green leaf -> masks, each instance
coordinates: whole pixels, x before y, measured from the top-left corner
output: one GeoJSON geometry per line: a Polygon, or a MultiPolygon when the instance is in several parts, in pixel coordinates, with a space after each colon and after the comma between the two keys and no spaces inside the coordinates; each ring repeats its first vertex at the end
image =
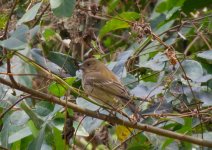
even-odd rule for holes
{"type": "MultiPolygon", "coordinates": [[[[27,150],[29,145],[33,139],[33,138],[32,134],[31,136],[28,136],[21,140],[21,146],[20,150],[27,150]]],[[[16,148],[15,150],[17,150],[16,148]]]]}
{"type": "Polygon", "coordinates": [[[142,133],[141,133],[137,135],[132,138],[128,143],[128,145],[127,150],[139,150],[143,149],[145,150],[150,149],[150,145],[147,141],[146,143],[147,139],[142,133]]]}
{"type": "MultiPolygon", "coordinates": [[[[48,88],[48,91],[52,94],[58,97],[60,97],[64,96],[68,88],[66,85],[62,85],[58,83],[54,82],[53,83],[52,82],[48,88]]],[[[76,79],[75,77],[68,77],[70,78],[66,78],[65,81],[67,83],[70,85],[72,85],[76,79]]]]}
{"type": "Polygon", "coordinates": [[[30,129],[33,136],[34,137],[38,136],[39,131],[35,126],[35,125],[32,120],[29,120],[27,124],[30,129]]]}
{"type": "Polygon", "coordinates": [[[48,28],[44,30],[43,35],[46,41],[50,40],[56,33],[55,31],[50,28],[48,28]]]}
{"type": "Polygon", "coordinates": [[[21,149],[21,140],[18,141],[12,144],[11,149],[9,150],[17,150],[21,149]]]}
{"type": "Polygon", "coordinates": [[[50,0],[51,8],[52,9],[54,14],[59,17],[70,17],[72,14],[75,7],[76,0],[50,0]]]}
{"type": "Polygon", "coordinates": [[[47,125],[45,122],[39,133],[35,140],[34,139],[30,145],[29,144],[29,149],[32,150],[40,150],[42,146],[44,140],[45,134],[45,130],[47,126],[47,125]]]}
{"type": "Polygon", "coordinates": [[[157,6],[156,5],[155,11],[159,13],[161,13],[167,10],[167,2],[165,1],[160,2],[157,6]]]}
{"type": "Polygon", "coordinates": [[[134,12],[124,12],[116,16],[110,20],[106,22],[106,23],[102,28],[100,31],[99,35],[101,39],[106,33],[107,33],[111,31],[117,30],[118,29],[129,28],[130,26],[130,24],[126,21],[134,21],[139,18],[140,18],[140,15],[138,13],[134,12]]]}
{"type": "Polygon", "coordinates": [[[17,25],[19,25],[25,22],[27,22],[33,20],[35,18],[38,11],[41,6],[42,2],[41,2],[39,3],[38,3],[28,10],[17,23],[17,25]]]}
{"type": "Polygon", "coordinates": [[[8,17],[8,15],[6,14],[0,14],[0,27],[1,29],[5,27],[8,17]]]}
{"type": "MultiPolygon", "coordinates": [[[[184,118],[184,124],[178,131],[177,129],[177,133],[187,133],[191,131],[192,129],[192,118],[184,118]]],[[[171,138],[168,138],[162,145],[162,149],[165,149],[166,147],[167,146],[173,142],[175,140],[171,138]]]]}
{"type": "Polygon", "coordinates": [[[53,131],[55,144],[55,148],[59,150],[60,149],[65,149],[65,143],[63,139],[62,138],[62,134],[60,130],[55,127],[54,126],[53,131]]]}

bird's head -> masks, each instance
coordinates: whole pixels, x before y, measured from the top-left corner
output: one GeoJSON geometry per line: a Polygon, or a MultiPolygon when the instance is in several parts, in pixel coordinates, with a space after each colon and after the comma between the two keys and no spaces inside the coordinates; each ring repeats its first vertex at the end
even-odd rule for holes
{"type": "Polygon", "coordinates": [[[80,69],[85,73],[89,72],[100,71],[102,67],[104,68],[105,67],[103,63],[98,60],[94,58],[88,58],[90,59],[86,59],[80,66],[80,69]]]}

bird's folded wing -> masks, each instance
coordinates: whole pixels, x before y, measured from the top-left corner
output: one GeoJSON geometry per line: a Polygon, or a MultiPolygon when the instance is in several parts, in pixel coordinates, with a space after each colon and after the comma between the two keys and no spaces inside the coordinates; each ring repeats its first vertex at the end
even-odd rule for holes
{"type": "Polygon", "coordinates": [[[107,78],[98,74],[96,74],[93,76],[86,77],[85,82],[85,84],[88,84],[96,88],[102,89],[103,90],[109,94],[112,94],[121,98],[123,98],[127,100],[131,99],[130,98],[130,95],[128,91],[123,85],[116,81],[112,80],[110,80],[107,78]]]}

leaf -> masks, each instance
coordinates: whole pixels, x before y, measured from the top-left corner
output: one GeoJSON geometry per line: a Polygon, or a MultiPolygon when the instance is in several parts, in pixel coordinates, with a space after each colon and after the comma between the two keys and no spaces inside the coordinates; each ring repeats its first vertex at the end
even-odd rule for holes
{"type": "Polygon", "coordinates": [[[35,112],[41,116],[46,116],[54,110],[54,105],[52,103],[45,101],[40,101],[42,102],[38,102],[35,107],[37,109],[34,111],[37,111],[35,112]]]}
{"type": "Polygon", "coordinates": [[[155,10],[156,12],[161,13],[167,10],[167,2],[166,1],[162,1],[156,6],[155,10]]]}
{"type": "Polygon", "coordinates": [[[27,114],[22,110],[20,110],[13,112],[10,116],[10,120],[11,124],[16,125],[23,125],[27,122],[29,118],[27,114]]]}
{"type": "Polygon", "coordinates": [[[206,59],[211,65],[212,63],[212,50],[207,50],[209,51],[205,51],[197,54],[197,56],[203,59],[206,59]]]}
{"type": "Polygon", "coordinates": [[[148,97],[149,98],[155,95],[162,93],[164,88],[163,86],[158,86],[154,83],[149,82],[145,82],[141,84],[140,84],[133,89],[131,90],[131,94],[132,94],[137,97],[146,98],[148,97]]]}
{"type": "Polygon", "coordinates": [[[51,8],[54,14],[59,17],[70,17],[72,14],[74,10],[75,6],[76,0],[50,0],[50,2],[51,8]]]}
{"type": "Polygon", "coordinates": [[[168,59],[165,55],[165,54],[159,52],[157,55],[156,55],[151,59],[150,60],[139,64],[140,66],[138,67],[144,67],[152,69],[154,71],[160,71],[164,69],[165,65],[165,63],[168,59]]]}
{"type": "Polygon", "coordinates": [[[8,16],[9,15],[2,13],[4,14],[0,14],[0,27],[2,30],[5,26],[7,22],[8,16]]]}
{"type": "Polygon", "coordinates": [[[38,135],[32,142],[29,146],[29,149],[32,150],[40,150],[42,146],[44,140],[45,134],[45,130],[47,126],[47,125],[45,122],[44,124],[40,131],[38,135]]]}
{"type": "Polygon", "coordinates": [[[61,134],[62,134],[60,130],[54,127],[53,130],[54,138],[53,136],[55,144],[55,148],[59,150],[59,149],[63,150],[61,149],[65,149],[65,145],[64,138],[63,140],[61,134]]]}
{"type": "Polygon", "coordinates": [[[0,41],[0,45],[3,47],[7,48],[9,50],[20,50],[25,49],[25,48],[27,45],[27,34],[29,30],[29,29],[26,25],[22,25],[20,26],[14,31],[10,37],[11,38],[5,39],[7,40],[0,41]]]}
{"type": "MultiPolygon", "coordinates": [[[[54,82],[53,82],[49,85],[48,90],[49,92],[54,95],[58,97],[60,97],[64,96],[68,88],[67,85],[61,85],[61,84],[54,82]]],[[[68,82],[68,85],[72,85],[76,79],[75,77],[68,77],[70,78],[66,78],[65,81],[67,84],[68,82]]]]}
{"type": "Polygon", "coordinates": [[[42,125],[44,122],[35,112],[33,112],[31,108],[24,102],[22,102],[20,106],[30,118],[33,122],[35,124],[36,128],[40,129],[42,125]]]}
{"type": "Polygon", "coordinates": [[[76,135],[81,136],[88,137],[89,135],[88,131],[87,133],[86,131],[82,125],[78,122],[74,121],[73,126],[75,129],[76,133],[77,132],[76,134],[76,135]],[[76,131],[76,128],[78,130],[76,131]]]}
{"type": "Polygon", "coordinates": [[[134,21],[139,18],[140,18],[140,15],[138,13],[134,12],[124,12],[116,16],[110,20],[106,22],[106,23],[101,29],[99,33],[100,38],[101,38],[107,33],[111,31],[117,30],[118,29],[129,28],[130,26],[130,24],[126,21],[134,21]]]}
{"type": "Polygon", "coordinates": [[[126,86],[131,89],[138,85],[139,82],[138,79],[137,80],[135,76],[131,74],[127,74],[127,76],[121,79],[121,80],[125,86],[126,86]]]}
{"type": "Polygon", "coordinates": [[[3,124],[0,135],[1,145],[2,146],[6,148],[9,148],[9,142],[8,144],[9,140],[9,132],[11,127],[10,124],[9,114],[6,114],[3,119],[4,124],[3,124]]]}
{"type": "MultiPolygon", "coordinates": [[[[187,133],[192,130],[192,118],[184,118],[184,124],[178,131],[177,129],[177,133],[187,133]]],[[[167,138],[169,139],[165,140],[161,147],[163,148],[161,149],[165,149],[166,147],[167,146],[173,142],[175,140],[171,138],[167,138]]]]}
{"type": "Polygon", "coordinates": [[[117,136],[118,139],[120,139],[118,140],[122,142],[128,138],[131,134],[133,130],[133,128],[129,128],[121,125],[117,125],[115,128],[115,132],[117,136]]]}
{"type": "Polygon", "coordinates": [[[199,83],[208,82],[211,78],[212,80],[212,75],[211,74],[207,74],[209,75],[202,76],[198,79],[194,81],[199,83]]]}
{"type": "Polygon", "coordinates": [[[30,131],[29,127],[24,127],[26,128],[21,129],[16,132],[12,133],[9,137],[9,143],[13,143],[22,139],[32,134],[31,129],[30,131]]]}
{"type": "Polygon", "coordinates": [[[27,43],[23,42],[16,38],[12,37],[8,39],[3,41],[0,41],[0,44],[1,46],[6,48],[10,50],[19,50],[24,49],[27,45],[27,43]]]}
{"type": "Polygon", "coordinates": [[[27,124],[33,136],[33,137],[37,137],[39,132],[39,128],[38,130],[32,120],[29,120],[27,124]]]}
{"type": "Polygon", "coordinates": [[[132,47],[134,46],[132,46],[127,50],[125,51],[120,53],[117,58],[117,62],[113,68],[112,70],[117,76],[121,78],[122,77],[124,76],[124,72],[126,72],[125,69],[126,71],[125,66],[125,64],[128,59],[133,53],[135,51],[131,50],[133,49],[132,47]]]}
{"type": "Polygon", "coordinates": [[[195,93],[196,97],[196,98],[200,99],[203,103],[203,106],[207,107],[208,106],[212,106],[212,93],[210,92],[200,91],[202,92],[195,93]]]}
{"type": "Polygon", "coordinates": [[[41,2],[39,3],[38,3],[28,10],[17,23],[17,25],[19,25],[25,22],[27,22],[33,20],[35,18],[38,11],[41,6],[42,2],[41,2]]]}
{"type": "Polygon", "coordinates": [[[56,33],[56,32],[50,28],[46,28],[48,29],[45,29],[43,33],[42,33],[46,41],[50,40],[52,36],[53,37],[56,33]]]}
{"type": "Polygon", "coordinates": [[[47,54],[48,55],[43,55],[43,52],[39,49],[32,49],[31,51],[32,57],[38,64],[42,66],[48,70],[49,70],[55,74],[56,74],[62,77],[75,76],[78,69],[78,68],[76,65],[75,59],[65,54],[64,54],[57,52],[52,52],[52,51],[47,54]]]}
{"type": "MultiPolygon", "coordinates": [[[[85,129],[88,133],[90,133],[100,126],[101,125],[103,121],[102,120],[90,117],[85,117],[87,118],[83,119],[82,124],[85,129]]],[[[99,113],[108,114],[109,114],[108,111],[101,109],[99,109],[100,107],[80,97],[79,96],[76,100],[77,105],[83,108],[89,109],[94,111],[98,110],[99,113]]]]}
{"type": "Polygon", "coordinates": [[[147,142],[147,138],[141,133],[140,134],[134,135],[134,137],[127,143],[128,145],[127,150],[149,150],[151,146],[149,142],[147,142]]]}
{"type": "Polygon", "coordinates": [[[56,52],[49,52],[49,54],[47,56],[48,59],[64,69],[64,70],[72,76],[75,76],[76,75],[76,71],[80,68],[78,68],[76,60],[70,56],[62,53],[56,52]]]}
{"type": "MultiPolygon", "coordinates": [[[[192,60],[186,60],[182,62],[182,66],[186,74],[191,80],[195,81],[202,77],[203,75],[203,69],[200,63],[196,61],[192,60]]],[[[184,74],[183,73],[181,69],[180,75],[184,74]]]]}

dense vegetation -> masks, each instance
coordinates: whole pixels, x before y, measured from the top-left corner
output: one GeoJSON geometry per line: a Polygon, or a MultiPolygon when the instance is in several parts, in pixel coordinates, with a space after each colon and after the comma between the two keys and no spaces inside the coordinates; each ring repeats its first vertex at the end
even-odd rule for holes
{"type": "Polygon", "coordinates": [[[45,0],[41,1],[35,0],[0,0],[0,109],[0,149],[20,150],[57,149],[133,149],[209,149],[212,145],[212,48],[212,21],[211,0],[136,0],[132,1],[126,0],[45,0]],[[130,115],[128,110],[123,110],[125,115],[115,109],[111,111],[94,104],[83,91],[81,84],[81,73],[78,65],[84,60],[90,57],[94,57],[104,62],[122,81],[128,88],[132,95],[144,99],[135,101],[142,113],[142,118],[136,123],[129,119],[130,115]]]}

